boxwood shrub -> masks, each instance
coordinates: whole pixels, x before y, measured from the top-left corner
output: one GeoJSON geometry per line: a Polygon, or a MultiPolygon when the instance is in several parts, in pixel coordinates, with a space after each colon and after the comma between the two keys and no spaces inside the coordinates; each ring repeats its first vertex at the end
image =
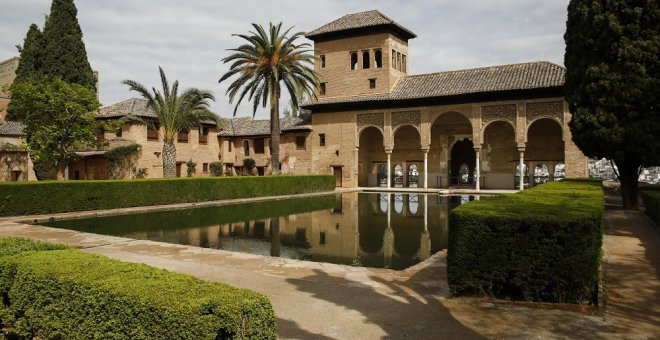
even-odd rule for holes
{"type": "Polygon", "coordinates": [[[484,294],[499,298],[549,302],[591,304],[597,301],[598,274],[601,252],[604,205],[604,199],[601,182],[590,180],[566,180],[559,182],[547,183],[519,193],[471,202],[452,210],[450,217],[449,240],[447,261],[448,281],[451,291],[455,294],[484,294]]]}
{"type": "Polygon", "coordinates": [[[646,191],[642,193],[643,202],[645,207],[646,213],[654,222],[656,226],[660,226],[660,191],[646,191]]]}
{"type": "Polygon", "coordinates": [[[14,182],[0,183],[0,216],[40,214],[131,207],[207,201],[226,199],[287,195],[335,190],[335,180],[333,175],[304,175],[297,176],[221,177],[126,180],[74,181],[14,182]]]}
{"type": "MultiPolygon", "coordinates": [[[[72,249],[46,251],[28,252],[16,255],[0,257],[0,282],[9,283],[1,286],[2,301],[0,317],[5,330],[11,336],[22,338],[63,339],[204,339],[246,338],[275,339],[275,317],[269,300],[261,294],[223,284],[202,281],[187,275],[172,273],[144,265],[122,262],[72,249]]],[[[46,249],[41,245],[36,246],[41,249],[46,249]]]]}

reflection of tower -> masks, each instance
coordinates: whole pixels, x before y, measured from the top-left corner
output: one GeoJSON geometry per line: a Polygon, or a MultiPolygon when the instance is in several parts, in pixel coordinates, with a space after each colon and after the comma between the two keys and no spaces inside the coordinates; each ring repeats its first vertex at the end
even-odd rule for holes
{"type": "Polygon", "coordinates": [[[383,240],[384,267],[388,269],[391,265],[391,262],[393,253],[394,243],[394,235],[393,231],[391,227],[391,209],[390,202],[391,194],[386,195],[388,199],[387,220],[387,227],[384,233],[383,240]]]}
{"type": "Polygon", "coordinates": [[[278,257],[280,256],[281,248],[280,232],[279,223],[279,216],[271,219],[270,231],[271,253],[270,251],[271,256],[278,257]]]}

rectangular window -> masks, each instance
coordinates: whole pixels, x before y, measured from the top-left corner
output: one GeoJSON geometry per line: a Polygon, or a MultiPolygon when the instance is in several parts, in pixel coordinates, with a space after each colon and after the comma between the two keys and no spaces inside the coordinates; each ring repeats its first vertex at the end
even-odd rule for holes
{"type": "Polygon", "coordinates": [[[160,127],[159,124],[154,122],[155,123],[147,123],[147,140],[150,141],[158,141],[159,137],[159,131],[160,127]]]}
{"type": "Polygon", "coordinates": [[[371,89],[375,89],[376,87],[376,79],[374,78],[370,79],[369,80],[369,88],[371,89]]]}
{"type": "Polygon", "coordinates": [[[305,148],[305,140],[306,140],[305,136],[297,136],[295,137],[296,149],[299,150],[304,150],[305,148]]]}
{"type": "Polygon", "coordinates": [[[177,141],[180,143],[188,143],[188,137],[189,133],[187,129],[179,131],[179,132],[177,136],[177,141]]]}
{"type": "Polygon", "coordinates": [[[207,145],[208,141],[208,129],[209,128],[201,126],[199,130],[199,144],[203,145],[207,145]]]}
{"type": "Polygon", "coordinates": [[[206,163],[203,163],[203,173],[208,173],[208,165],[210,164],[206,163]]]}
{"type": "Polygon", "coordinates": [[[326,59],[325,55],[322,55],[320,56],[321,68],[325,68],[326,64],[326,59]]]}
{"type": "Polygon", "coordinates": [[[392,51],[392,58],[391,67],[395,69],[396,69],[396,52],[393,48],[392,51]]]}
{"type": "Polygon", "coordinates": [[[325,95],[326,93],[326,84],[325,82],[320,84],[320,95],[325,95]]]}
{"type": "Polygon", "coordinates": [[[362,51],[362,68],[365,69],[369,69],[370,67],[370,55],[369,51],[362,51]]]}
{"type": "Polygon", "coordinates": [[[382,52],[380,49],[376,49],[375,51],[374,49],[375,63],[375,67],[377,68],[381,68],[382,66],[382,52]]]}
{"type": "Polygon", "coordinates": [[[116,137],[120,138],[121,136],[122,138],[122,127],[119,127],[116,132],[116,137]]]}
{"type": "Polygon", "coordinates": [[[228,152],[232,152],[232,145],[234,143],[230,140],[226,142],[228,143],[228,152]]]}
{"type": "Polygon", "coordinates": [[[404,53],[402,56],[402,70],[403,72],[407,72],[406,63],[406,56],[404,53]]]}
{"type": "Polygon", "coordinates": [[[321,147],[324,147],[326,143],[326,139],[324,138],[326,138],[325,134],[319,134],[319,143],[321,147]]]}
{"type": "Polygon", "coordinates": [[[396,69],[400,71],[402,71],[401,66],[401,53],[397,52],[397,57],[396,64],[397,62],[397,67],[396,69]]]}
{"type": "Polygon", "coordinates": [[[253,146],[255,155],[256,154],[263,154],[264,152],[264,139],[262,138],[256,138],[258,139],[254,139],[254,144],[253,146]]]}

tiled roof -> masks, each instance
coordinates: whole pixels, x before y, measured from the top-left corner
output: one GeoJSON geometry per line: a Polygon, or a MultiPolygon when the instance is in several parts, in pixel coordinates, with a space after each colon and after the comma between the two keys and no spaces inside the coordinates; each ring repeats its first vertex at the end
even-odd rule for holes
{"type": "MultiPolygon", "coordinates": [[[[225,119],[225,128],[220,133],[220,135],[229,137],[252,136],[270,135],[270,120],[255,120],[249,117],[242,117],[240,118],[225,119]]],[[[305,130],[311,130],[311,115],[304,115],[299,117],[286,117],[280,118],[280,128],[281,132],[285,132],[305,130]]]]}
{"type": "Polygon", "coordinates": [[[565,67],[543,61],[518,64],[496,66],[434,73],[406,76],[397,83],[390,93],[383,94],[343,97],[318,98],[316,102],[306,103],[305,107],[328,104],[365,102],[370,101],[389,101],[444,97],[495,92],[551,88],[563,86],[565,77],[565,67]]]}
{"type": "Polygon", "coordinates": [[[409,39],[417,37],[414,33],[383,14],[377,10],[372,10],[363,12],[344,15],[340,18],[311,31],[304,36],[312,40],[317,37],[328,34],[370,27],[385,26],[390,26],[395,28],[409,39]]]}
{"type": "Polygon", "coordinates": [[[0,135],[9,136],[23,136],[24,134],[25,125],[23,123],[15,121],[6,121],[6,122],[0,125],[0,135]]]}
{"type": "MultiPolygon", "coordinates": [[[[99,118],[120,118],[128,115],[132,115],[143,118],[157,118],[156,114],[151,108],[147,108],[147,99],[132,98],[101,108],[96,116],[99,118]]],[[[201,123],[215,125],[215,122],[209,120],[205,121],[201,123]]]]}

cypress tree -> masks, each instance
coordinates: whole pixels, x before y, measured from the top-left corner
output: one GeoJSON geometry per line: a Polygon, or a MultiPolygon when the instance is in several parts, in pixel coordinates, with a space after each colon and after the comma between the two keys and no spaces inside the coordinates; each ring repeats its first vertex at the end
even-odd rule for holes
{"type": "Polygon", "coordinates": [[[566,42],[565,65],[567,69],[565,87],[566,99],[573,115],[570,125],[574,143],[589,157],[606,158],[613,160],[617,166],[622,190],[624,208],[636,208],[638,204],[638,177],[641,166],[660,165],[660,116],[658,111],[660,96],[660,10],[657,0],[571,0],[568,9],[567,29],[564,37],[566,42]]]}
{"type": "Polygon", "coordinates": [[[22,46],[17,46],[20,53],[19,63],[16,70],[16,77],[14,81],[16,83],[21,82],[34,77],[37,77],[43,74],[42,63],[44,47],[44,42],[42,33],[36,24],[31,24],[27,33],[22,46]]]}
{"type": "Polygon", "coordinates": [[[93,73],[88,60],[84,43],[82,39],[83,34],[77,19],[77,10],[73,0],[53,0],[51,7],[51,11],[44,26],[44,36],[46,44],[45,46],[43,64],[44,72],[47,76],[58,77],[70,83],[74,83],[94,88],[96,83],[93,73]]]}

